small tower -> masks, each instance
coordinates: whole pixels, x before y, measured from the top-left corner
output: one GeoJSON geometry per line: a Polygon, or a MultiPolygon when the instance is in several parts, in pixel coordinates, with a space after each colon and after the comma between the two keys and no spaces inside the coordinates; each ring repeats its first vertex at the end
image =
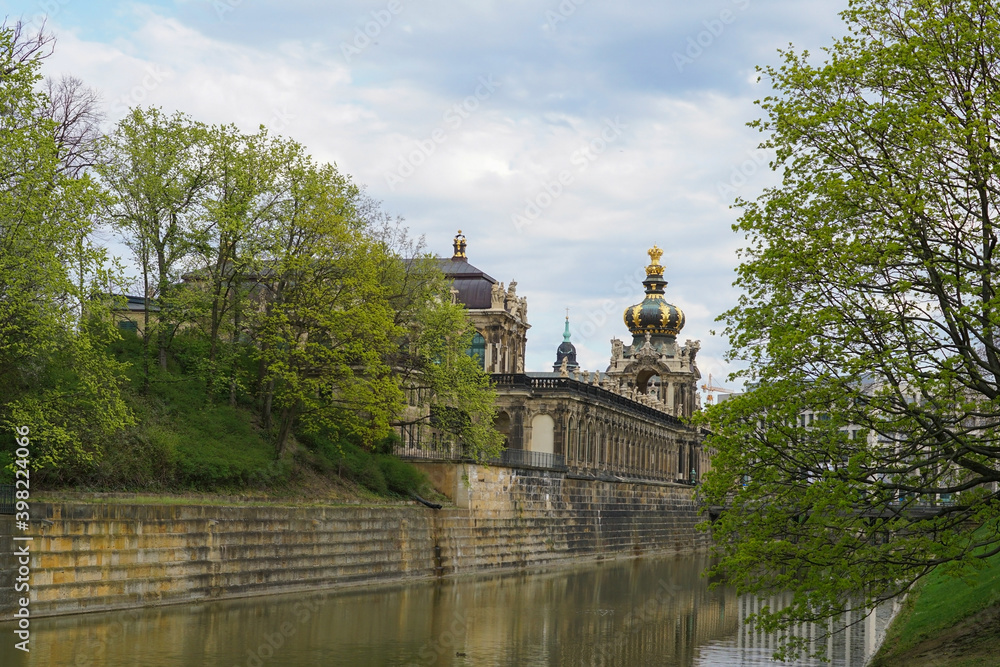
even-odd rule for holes
{"type": "Polygon", "coordinates": [[[677,337],[685,323],[684,313],[678,308],[664,300],[664,292],[667,282],[663,277],[664,267],[659,261],[664,252],[655,245],[648,252],[651,262],[645,269],[645,298],[641,303],[628,307],[624,313],[624,322],[632,335],[632,345],[625,345],[617,339],[612,340],[612,358],[606,374],[626,389],[642,395],[653,395],[666,411],[678,417],[690,417],[698,408],[697,382],[701,377],[695,361],[701,342],[688,340],[678,350],[677,337]]]}
{"type": "Polygon", "coordinates": [[[453,241],[453,249],[454,253],[452,259],[455,260],[467,261],[466,248],[467,246],[466,239],[461,230],[459,230],[453,241]]]}
{"type": "Polygon", "coordinates": [[[576,351],[575,347],[570,341],[571,336],[569,327],[568,308],[565,323],[565,328],[563,336],[563,342],[557,347],[557,357],[553,369],[556,373],[561,371],[564,360],[566,361],[566,369],[570,371],[580,368],[576,358],[576,351]]]}
{"type": "Polygon", "coordinates": [[[483,369],[488,373],[523,373],[527,331],[530,327],[527,320],[527,299],[516,295],[516,282],[512,280],[508,288],[468,261],[466,236],[459,229],[453,240],[453,254],[451,258],[440,258],[437,263],[451,284],[452,299],[465,307],[467,316],[475,328],[470,355],[480,359],[483,369]]]}
{"type": "Polygon", "coordinates": [[[664,252],[655,245],[647,251],[652,263],[645,267],[646,278],[643,282],[646,298],[639,304],[628,307],[624,312],[624,321],[633,336],[632,345],[624,351],[626,357],[637,354],[647,340],[658,353],[673,357],[676,351],[676,337],[685,324],[684,314],[679,308],[665,301],[664,294],[667,282],[663,277],[665,267],[658,262],[664,252]]]}

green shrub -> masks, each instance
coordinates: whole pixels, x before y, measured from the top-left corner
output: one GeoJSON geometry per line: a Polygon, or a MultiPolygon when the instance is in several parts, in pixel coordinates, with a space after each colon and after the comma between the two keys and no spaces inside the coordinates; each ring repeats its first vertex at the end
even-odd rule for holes
{"type": "Polygon", "coordinates": [[[90,485],[119,490],[145,490],[151,488],[169,488],[176,480],[176,439],[171,437],[171,431],[161,426],[141,423],[135,429],[118,435],[106,442],[103,456],[97,467],[94,475],[89,481],[90,485]]]}
{"type": "Polygon", "coordinates": [[[393,494],[407,496],[410,492],[423,493],[429,486],[427,476],[414,466],[401,460],[390,454],[398,442],[398,436],[393,434],[376,443],[373,453],[346,438],[337,439],[329,434],[304,433],[297,436],[298,441],[315,454],[314,467],[323,474],[336,474],[355,482],[380,495],[393,494]]]}
{"type": "Polygon", "coordinates": [[[185,413],[183,420],[172,420],[172,434],[159,433],[162,438],[176,438],[178,480],[183,485],[199,488],[228,488],[284,482],[289,474],[289,464],[274,461],[273,448],[253,427],[247,411],[225,405],[216,405],[185,413]]]}
{"type": "Polygon", "coordinates": [[[5,451],[0,451],[0,484],[14,484],[15,476],[13,471],[14,457],[9,453],[5,451]]]}
{"type": "Polygon", "coordinates": [[[423,494],[429,484],[427,475],[416,467],[391,455],[379,455],[378,463],[390,491],[403,496],[407,496],[411,493],[423,494]]]}
{"type": "Polygon", "coordinates": [[[345,462],[349,478],[368,489],[380,495],[387,495],[389,491],[388,485],[378,463],[370,453],[352,447],[345,455],[345,462]]]}
{"type": "Polygon", "coordinates": [[[402,443],[400,436],[396,432],[391,432],[389,435],[376,442],[373,448],[373,451],[378,454],[394,454],[396,447],[402,443]]]}

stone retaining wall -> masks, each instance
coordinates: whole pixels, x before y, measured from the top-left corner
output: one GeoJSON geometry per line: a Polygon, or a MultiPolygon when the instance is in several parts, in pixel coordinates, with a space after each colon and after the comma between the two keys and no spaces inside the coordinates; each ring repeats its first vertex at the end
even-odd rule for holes
{"type": "MultiPolygon", "coordinates": [[[[460,507],[433,511],[421,506],[329,507],[55,504],[33,503],[32,514],[46,521],[33,523],[31,550],[31,613],[32,617],[310,589],[353,583],[374,582],[503,568],[544,566],[556,562],[694,550],[708,546],[708,537],[694,530],[697,520],[691,487],[569,479],[559,473],[449,464],[453,471],[438,470],[438,477],[452,480],[460,507]]],[[[0,587],[0,620],[10,619],[15,601],[11,586],[0,587]]],[[[10,550],[4,550],[3,572],[11,572],[10,550]]],[[[10,532],[10,523],[0,523],[0,532],[10,532]]]]}

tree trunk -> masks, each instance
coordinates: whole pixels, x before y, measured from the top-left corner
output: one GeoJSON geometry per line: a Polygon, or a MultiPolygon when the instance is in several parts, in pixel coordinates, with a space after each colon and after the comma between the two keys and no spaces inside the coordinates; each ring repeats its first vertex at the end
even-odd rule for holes
{"type": "Polygon", "coordinates": [[[285,407],[281,409],[280,426],[276,448],[276,459],[280,460],[284,452],[288,438],[290,434],[295,415],[295,410],[291,407],[285,407]]]}
{"type": "Polygon", "coordinates": [[[239,297],[239,285],[237,285],[233,300],[234,323],[231,358],[230,377],[230,391],[229,402],[232,407],[236,407],[237,389],[237,379],[238,369],[240,361],[239,354],[241,346],[240,341],[240,327],[241,323],[239,297]]]}
{"type": "Polygon", "coordinates": [[[273,400],[274,381],[272,380],[265,383],[261,411],[262,425],[265,430],[270,429],[272,424],[272,418],[271,414],[272,410],[273,400]]]}

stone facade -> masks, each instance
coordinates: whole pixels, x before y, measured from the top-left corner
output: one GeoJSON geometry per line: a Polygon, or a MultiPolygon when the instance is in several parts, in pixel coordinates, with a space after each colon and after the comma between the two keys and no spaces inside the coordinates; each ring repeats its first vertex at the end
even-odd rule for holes
{"type": "Polygon", "coordinates": [[[554,455],[553,460],[565,465],[572,474],[588,476],[598,479],[650,479],[664,481],[695,481],[710,468],[710,457],[702,446],[702,434],[672,415],[651,397],[630,395],[606,377],[578,375],[581,379],[528,375],[496,376],[498,392],[498,427],[507,437],[507,447],[554,455]]]}
{"type": "MultiPolygon", "coordinates": [[[[568,314],[563,342],[557,349],[557,366],[555,372],[523,372],[527,323],[526,300],[514,293],[515,282],[506,290],[481,271],[467,264],[465,238],[459,233],[455,240],[450,275],[454,280],[456,297],[466,306],[469,317],[486,341],[485,369],[494,374],[498,394],[496,427],[507,437],[507,448],[552,456],[548,461],[557,468],[564,465],[574,474],[611,479],[646,479],[695,482],[710,466],[710,456],[701,448],[702,434],[682,422],[701,408],[697,382],[701,377],[695,360],[701,343],[689,339],[679,349],[675,339],[685,323],[681,310],[664,300],[664,267],[658,262],[663,253],[655,246],[648,251],[651,261],[646,268],[645,300],[625,310],[625,322],[634,338],[630,346],[613,339],[610,363],[605,372],[581,370],[576,364],[575,349],[570,342],[568,314]],[[483,296],[488,286],[490,293],[489,303],[483,296]]],[[[421,446],[410,432],[403,436],[407,447],[421,446]]]]}
{"type": "Polygon", "coordinates": [[[688,339],[678,351],[676,345],[666,346],[658,350],[647,341],[633,354],[625,357],[625,349],[621,341],[613,340],[611,360],[606,372],[612,382],[621,386],[633,394],[653,396],[664,411],[671,415],[689,417],[700,409],[700,396],[697,383],[701,376],[695,360],[701,342],[688,339]]]}

